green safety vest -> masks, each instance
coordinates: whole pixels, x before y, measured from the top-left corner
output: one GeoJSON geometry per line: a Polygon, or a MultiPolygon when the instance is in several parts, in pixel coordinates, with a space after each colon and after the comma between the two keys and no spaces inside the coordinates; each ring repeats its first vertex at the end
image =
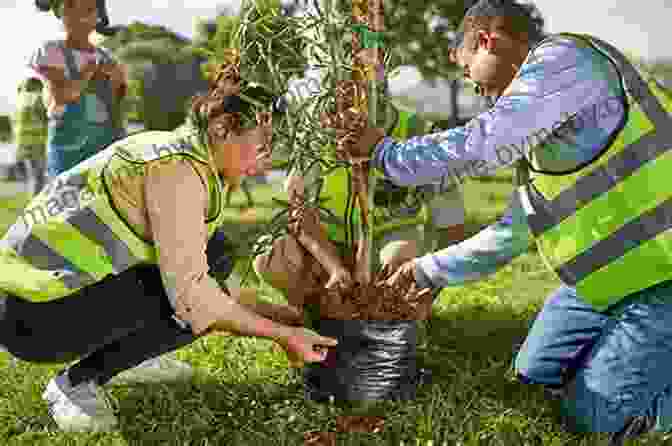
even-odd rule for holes
{"type": "MultiPolygon", "coordinates": [[[[345,221],[348,187],[348,174],[346,168],[337,168],[324,177],[319,198],[327,200],[322,206],[330,211],[336,218],[327,221],[326,225],[329,236],[332,240],[341,242],[345,240],[345,221]]],[[[374,226],[373,231],[375,237],[392,230],[408,226],[424,224],[428,220],[429,212],[427,206],[423,205],[416,214],[406,217],[391,217],[386,209],[374,207],[373,211],[374,226]]],[[[425,134],[429,129],[429,123],[418,117],[415,113],[399,110],[399,122],[391,134],[396,138],[404,140],[414,136],[425,134]]],[[[357,224],[360,209],[356,208],[353,214],[354,223],[357,224]]]]}
{"type": "Polygon", "coordinates": [[[620,74],[628,100],[620,105],[627,110],[625,122],[602,152],[587,163],[561,175],[553,175],[543,168],[544,155],[567,152],[567,146],[558,141],[533,148],[534,159],[525,170],[530,179],[517,189],[528,214],[528,222],[542,258],[566,285],[575,287],[579,295],[601,312],[631,294],[672,278],[672,189],[668,181],[672,170],[672,95],[666,92],[649,77],[639,73],[622,53],[607,43],[589,36],[560,34],[577,40],[582,47],[592,47],[614,63],[620,74]]]}
{"type": "Polygon", "coordinates": [[[47,112],[43,102],[42,93],[41,88],[28,90],[24,84],[19,90],[14,118],[14,142],[19,146],[45,146],[47,137],[47,112]]]}
{"type": "Polygon", "coordinates": [[[172,156],[188,158],[207,178],[210,208],[206,220],[209,238],[222,221],[222,185],[216,171],[208,161],[207,150],[200,145],[193,128],[183,126],[173,131],[152,131],[135,134],[118,141],[99,153],[60,175],[46,188],[30,202],[26,209],[0,242],[0,290],[33,302],[48,301],[64,297],[111,274],[118,274],[140,264],[156,264],[158,256],[157,248],[151,240],[146,240],[132,227],[111,201],[117,189],[122,191],[130,184],[131,176],[144,176],[146,162],[172,156]]]}

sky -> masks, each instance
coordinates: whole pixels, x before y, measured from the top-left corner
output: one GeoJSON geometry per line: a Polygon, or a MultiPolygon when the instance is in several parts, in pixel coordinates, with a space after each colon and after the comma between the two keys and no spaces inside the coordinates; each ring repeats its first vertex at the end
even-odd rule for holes
{"type": "MultiPolygon", "coordinates": [[[[669,27],[672,22],[672,3],[668,0],[640,0],[635,2],[628,0],[537,0],[536,3],[547,21],[547,30],[551,32],[565,31],[590,33],[609,42],[622,49],[630,51],[648,59],[655,58],[672,57],[672,53],[669,49],[669,27]]],[[[59,22],[52,14],[39,13],[34,9],[34,0],[0,0],[0,37],[3,48],[3,68],[0,72],[0,113],[12,112],[17,82],[25,72],[23,68],[27,55],[44,40],[56,38],[63,34],[59,22]]],[[[108,0],[108,8],[112,24],[127,24],[136,20],[163,25],[187,36],[192,36],[194,18],[200,16],[211,17],[216,14],[218,5],[239,4],[239,0],[108,0]]],[[[400,91],[408,88],[420,80],[411,72],[396,81],[400,91]]]]}

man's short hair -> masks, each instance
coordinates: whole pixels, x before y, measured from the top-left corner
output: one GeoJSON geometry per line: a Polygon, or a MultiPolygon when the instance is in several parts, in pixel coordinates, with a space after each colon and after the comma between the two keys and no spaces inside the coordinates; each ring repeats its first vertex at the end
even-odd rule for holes
{"type": "Polygon", "coordinates": [[[464,33],[484,29],[488,30],[497,29],[519,40],[527,39],[530,44],[537,43],[547,36],[544,30],[545,22],[541,13],[533,3],[520,3],[515,0],[480,0],[467,10],[456,39],[455,46],[460,45],[464,38],[464,33]]]}

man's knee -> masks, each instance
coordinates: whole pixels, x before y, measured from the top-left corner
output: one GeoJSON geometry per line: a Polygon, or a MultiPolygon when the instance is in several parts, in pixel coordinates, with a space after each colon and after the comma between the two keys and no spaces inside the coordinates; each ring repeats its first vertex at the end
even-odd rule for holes
{"type": "MultiPolygon", "coordinates": [[[[631,418],[646,415],[646,408],[637,409],[633,395],[626,392],[610,392],[605,390],[603,386],[597,385],[588,378],[586,374],[580,373],[565,386],[561,407],[562,421],[564,428],[573,433],[616,433],[622,431],[631,418]]],[[[608,380],[608,376],[603,376],[601,380],[608,380]]]]}
{"type": "Polygon", "coordinates": [[[382,248],[379,255],[379,260],[381,265],[388,265],[393,269],[395,269],[402,264],[415,258],[419,255],[420,251],[417,240],[397,240],[388,243],[384,246],[382,248]]]}

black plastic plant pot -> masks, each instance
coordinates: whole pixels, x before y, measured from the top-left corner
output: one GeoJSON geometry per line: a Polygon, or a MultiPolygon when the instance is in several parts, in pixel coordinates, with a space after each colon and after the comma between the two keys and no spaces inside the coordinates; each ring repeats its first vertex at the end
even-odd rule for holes
{"type": "Polygon", "coordinates": [[[323,336],[332,337],[338,340],[339,344],[330,350],[325,361],[318,363],[308,363],[304,369],[304,391],[307,399],[318,402],[328,402],[332,397],[335,404],[355,404],[388,400],[410,400],[415,398],[421,375],[418,370],[416,361],[418,328],[417,321],[373,321],[318,319],[313,322],[313,329],[323,336]]]}

